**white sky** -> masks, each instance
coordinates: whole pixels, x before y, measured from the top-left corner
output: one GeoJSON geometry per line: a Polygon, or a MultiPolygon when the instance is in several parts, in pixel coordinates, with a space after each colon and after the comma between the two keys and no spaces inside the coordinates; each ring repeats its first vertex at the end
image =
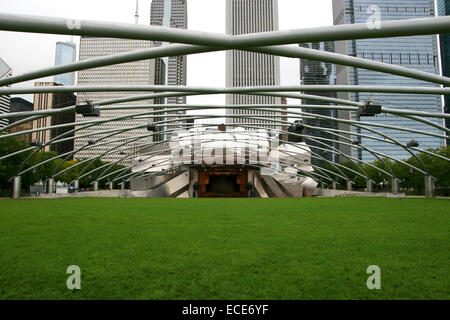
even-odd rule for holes
{"type": "MultiPolygon", "coordinates": [[[[0,0],[0,13],[26,14],[70,18],[108,21],[130,23],[134,23],[135,0],[0,0]]],[[[54,65],[56,41],[69,41],[71,36],[22,33],[0,31],[0,56],[13,70],[14,75],[54,65]]],[[[279,0],[279,12],[280,30],[298,28],[305,28],[332,25],[332,0],[279,0]]],[[[187,68],[187,85],[194,86],[225,86],[225,52],[188,55],[187,68]]],[[[188,28],[192,30],[220,33],[225,33],[225,0],[188,0],[188,28]]],[[[281,85],[299,85],[299,63],[297,59],[281,58],[281,85]]],[[[200,96],[198,97],[188,97],[188,103],[211,104],[225,104],[225,96],[200,96]]],[[[139,24],[149,24],[150,6],[151,0],[139,0],[139,24]]],[[[35,80],[14,86],[32,86],[35,80]]],[[[294,100],[288,100],[288,104],[299,104],[294,100]]],[[[32,95],[21,96],[32,101],[32,95]]],[[[79,43],[79,37],[74,37],[74,42],[79,43]]],[[[44,78],[51,81],[54,77],[44,78]]]]}

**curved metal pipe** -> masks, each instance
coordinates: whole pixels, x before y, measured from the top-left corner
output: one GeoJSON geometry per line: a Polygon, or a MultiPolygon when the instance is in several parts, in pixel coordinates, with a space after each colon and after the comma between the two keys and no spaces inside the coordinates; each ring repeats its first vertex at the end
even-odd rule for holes
{"type": "MultiPolygon", "coordinates": [[[[47,76],[114,64],[161,57],[166,56],[176,56],[204,52],[235,49],[282,56],[322,61],[394,74],[446,85],[450,85],[450,79],[441,76],[407,68],[328,52],[321,52],[317,50],[298,47],[284,46],[269,46],[269,43],[286,43],[283,32],[278,31],[268,35],[255,35],[265,47],[254,47],[248,43],[256,43],[248,36],[237,36],[201,33],[188,31],[183,35],[179,34],[175,36],[179,42],[184,43],[188,42],[195,45],[181,45],[175,44],[162,47],[148,49],[137,52],[121,54],[100,59],[91,59],[96,61],[94,65],[89,65],[92,60],[86,60],[82,63],[76,63],[44,69],[29,73],[0,80],[0,85],[6,85],[47,76]]],[[[101,34],[99,22],[94,22],[86,20],[77,20],[76,25],[73,20],[31,17],[14,15],[2,15],[0,27],[9,30],[18,30],[30,32],[47,32],[51,30],[64,33],[72,33],[81,32],[81,25],[83,22],[83,34],[101,34]],[[91,25],[91,33],[84,29],[84,24],[91,25]],[[23,25],[25,21],[35,27],[28,29],[23,25]]],[[[378,30],[374,32],[365,26],[365,30],[359,29],[359,36],[365,35],[369,36],[377,33],[396,34],[400,32],[398,26],[410,26],[410,30],[403,31],[403,34],[423,34],[424,31],[417,30],[412,24],[417,23],[424,26],[424,30],[441,30],[435,33],[441,33],[447,29],[450,19],[441,19],[434,18],[427,20],[420,19],[412,21],[404,20],[383,22],[383,26],[394,23],[397,27],[396,33],[390,33],[385,30],[378,30]]],[[[159,34],[167,40],[169,36],[173,36],[180,30],[150,28],[145,29],[128,26],[124,24],[119,27],[106,23],[102,27],[109,29],[108,36],[126,33],[128,38],[135,38],[137,33],[145,32],[146,33],[159,34]],[[113,34],[110,30],[116,30],[113,34]],[[127,28],[127,31],[120,28],[127,28]]],[[[339,28],[362,28],[362,24],[355,27],[347,25],[339,28]]],[[[301,42],[299,35],[295,43],[301,42]]],[[[339,29],[333,26],[330,31],[339,29]]],[[[349,37],[348,32],[345,38],[349,37]]]]}
{"type": "MultiPolygon", "coordinates": [[[[305,113],[298,113],[298,112],[295,114],[301,114],[312,115],[316,117],[317,115],[305,113]]],[[[331,118],[334,121],[338,121],[337,119],[331,118]]],[[[222,116],[213,116],[216,117],[224,117],[222,116]]],[[[290,111],[287,113],[295,113],[290,111]]],[[[323,118],[325,116],[317,116],[323,118]]],[[[134,127],[132,128],[130,129],[132,130],[136,128],[134,127]]],[[[97,132],[93,134],[98,134],[98,132],[97,132]]],[[[145,113],[143,114],[148,114],[149,113],[145,113]]],[[[106,120],[109,121],[113,121],[111,120],[106,120]]],[[[287,123],[289,122],[285,122],[283,123],[287,123]]],[[[138,114],[141,115],[142,115],[142,114],[138,114]]],[[[133,115],[136,116],[138,115],[133,115]]],[[[70,139],[73,137],[69,138],[70,139]]],[[[260,108],[259,110],[261,110],[260,108]]],[[[326,116],[325,118],[327,118],[326,116]]],[[[114,118],[113,120],[115,120],[114,118]]]]}

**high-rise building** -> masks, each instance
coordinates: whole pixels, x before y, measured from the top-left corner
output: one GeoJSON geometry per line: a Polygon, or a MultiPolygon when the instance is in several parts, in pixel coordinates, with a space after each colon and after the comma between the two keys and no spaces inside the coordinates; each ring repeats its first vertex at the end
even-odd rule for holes
{"type": "MultiPolygon", "coordinates": [[[[57,109],[75,105],[76,101],[75,95],[71,93],[36,93],[34,96],[34,111],[57,109]]],[[[63,113],[41,118],[33,121],[33,129],[44,128],[44,127],[60,125],[61,124],[74,123],[75,119],[75,112],[66,112],[63,113]]],[[[49,130],[34,132],[32,134],[32,142],[35,143],[44,144],[64,133],[69,132],[75,128],[75,126],[67,126],[69,127],[56,128],[49,130]]],[[[73,151],[74,147],[74,139],[64,141],[44,147],[42,151],[52,151],[61,154],[73,151]]],[[[52,82],[36,82],[34,86],[59,86],[59,84],[52,82]]],[[[61,137],[61,139],[75,136],[73,132],[61,137]]]]}
{"type": "MultiPolygon", "coordinates": [[[[0,114],[9,113],[10,111],[10,96],[8,95],[0,95],[0,114]]],[[[12,70],[9,66],[4,60],[0,58],[0,79],[12,76],[12,70]]],[[[8,124],[8,119],[0,119],[0,130],[7,126],[8,124]]]]}
{"type": "MultiPolygon", "coordinates": [[[[11,98],[10,105],[10,112],[29,112],[34,110],[33,103],[32,103],[22,98],[16,97],[11,98]]],[[[34,122],[30,121],[14,127],[10,128],[10,133],[15,133],[23,131],[30,130],[33,128],[33,123],[34,122]]],[[[17,140],[25,141],[31,143],[32,139],[32,133],[25,134],[16,136],[17,140]]],[[[23,119],[27,117],[18,117],[16,118],[9,118],[9,124],[10,124],[23,119]]]]}
{"type": "MultiPolygon", "coordinates": [[[[80,71],[78,75],[78,85],[154,85],[155,60],[138,61],[80,71]]],[[[153,41],[105,38],[82,36],[80,40],[80,48],[79,57],[80,61],[97,57],[145,49],[153,47],[153,41]]],[[[100,131],[131,128],[139,125],[139,128],[119,133],[101,140],[102,143],[114,140],[129,138],[139,135],[150,134],[146,129],[146,125],[153,123],[153,119],[140,119],[129,119],[111,122],[80,130],[76,132],[75,149],[81,148],[90,144],[106,134],[98,135],[93,133],[100,131]]],[[[122,98],[146,94],[141,92],[92,92],[90,93],[80,93],[77,98],[79,104],[92,103],[119,98],[122,98]]],[[[85,159],[103,155],[107,151],[122,144],[127,141],[123,140],[99,146],[94,146],[81,151],[75,155],[75,159],[85,159]]],[[[105,161],[116,161],[130,154],[137,154],[139,144],[148,143],[150,138],[132,141],[122,147],[127,150],[105,155],[100,158],[105,161]]],[[[107,119],[136,114],[144,112],[143,110],[102,110],[98,119],[107,119]]],[[[79,114],[76,121],[78,129],[85,122],[93,119],[79,114]]],[[[152,99],[142,101],[128,102],[114,105],[152,104],[152,99]]],[[[122,164],[131,164],[131,156],[122,164]]]]}
{"type": "MultiPolygon", "coordinates": [[[[450,78],[450,34],[440,34],[440,45],[441,53],[442,71],[443,75],[450,78]]],[[[438,3],[438,16],[445,16],[450,15],[450,2],[446,0],[438,0],[437,5],[438,3]]],[[[444,96],[445,106],[445,113],[450,113],[450,96],[444,96]]],[[[446,119],[446,127],[450,129],[450,119],[446,119]]],[[[450,143],[450,139],[447,139],[447,145],[450,143]]]]}
{"type": "MultiPolygon", "coordinates": [[[[155,59],[155,69],[154,84],[157,85],[165,85],[166,83],[166,66],[165,62],[162,58],[159,58],[155,59]]],[[[164,138],[164,134],[157,134],[153,136],[153,140],[156,141],[162,141],[164,138]]],[[[154,99],[154,104],[164,104],[165,100],[164,98],[157,98],[159,99],[154,99]]],[[[156,117],[154,118],[154,122],[164,121],[164,118],[162,114],[161,117],[156,117]]],[[[163,126],[155,127],[156,131],[163,131],[164,127],[163,126]]],[[[158,111],[156,110],[160,110],[163,108],[154,108],[153,110],[158,111]]]]}
{"type": "MultiPolygon", "coordinates": [[[[150,25],[172,28],[187,29],[187,0],[154,0],[151,2],[150,17],[150,25]]],[[[155,64],[155,85],[161,85],[186,86],[186,72],[187,56],[177,56],[175,57],[168,57],[156,59],[155,64]]],[[[166,100],[168,104],[186,104],[186,97],[170,97],[166,99],[163,98],[155,100],[155,104],[163,104],[166,100]]],[[[160,118],[155,118],[155,122],[165,120],[163,114],[173,114],[173,112],[164,112],[160,118]]],[[[166,42],[155,41],[154,44],[156,47],[168,45],[166,42]]],[[[154,141],[160,141],[164,139],[165,135],[161,134],[154,137],[154,141]]],[[[164,125],[156,128],[159,132],[168,129],[164,125]]],[[[183,119],[186,112],[177,112],[183,119]]]]}
{"type": "MultiPolygon", "coordinates": [[[[276,86],[280,84],[280,62],[279,57],[271,55],[234,50],[231,50],[226,52],[226,87],[233,87],[256,86],[276,86]]],[[[275,31],[279,29],[278,20],[278,0],[226,0],[226,33],[232,35],[236,35],[275,31]]],[[[245,95],[227,95],[226,99],[227,105],[256,104],[281,104],[280,98],[245,95]]],[[[275,128],[280,128],[280,125],[275,125],[270,120],[233,118],[227,118],[227,123],[237,124],[242,123],[250,123],[275,128]]],[[[238,116],[244,114],[251,114],[257,116],[279,116],[275,119],[280,120],[280,115],[275,112],[228,109],[227,115],[238,116]]]]}
{"type": "MultiPolygon", "coordinates": [[[[346,41],[336,41],[335,46],[336,52],[343,54],[415,69],[431,73],[439,74],[437,41],[436,35],[370,39],[362,39],[346,41]]],[[[395,0],[334,0],[333,4],[334,24],[367,23],[374,13],[372,5],[380,11],[381,20],[399,20],[430,17],[435,15],[434,0],[417,0],[413,1],[395,0]]],[[[416,95],[373,93],[340,93],[337,97],[363,102],[372,101],[385,107],[434,112],[442,112],[441,97],[430,95],[416,95]]],[[[337,66],[337,85],[391,85],[403,87],[418,86],[428,86],[435,87],[439,85],[418,80],[361,69],[337,66]]],[[[435,133],[442,133],[438,129],[422,123],[402,117],[391,115],[380,115],[375,118],[371,117],[359,117],[358,113],[339,111],[339,118],[349,118],[369,122],[374,122],[397,127],[403,127],[435,133]]],[[[391,129],[377,128],[375,129],[403,144],[407,144],[413,139],[417,141],[422,149],[437,148],[443,145],[444,141],[438,138],[391,129]]],[[[362,137],[361,142],[367,147],[399,159],[408,158],[412,155],[401,147],[362,137]]],[[[368,161],[376,160],[376,156],[356,148],[343,147],[343,151],[368,161]]],[[[369,135],[375,135],[364,130],[360,131],[352,127],[353,131],[369,135]]],[[[339,129],[350,130],[348,126],[341,124],[339,129]]],[[[441,125],[442,121],[436,120],[441,125]]]]}
{"type": "MultiPolygon", "coordinates": [[[[55,61],[55,65],[60,65],[70,63],[76,61],[76,44],[72,42],[57,42],[56,45],[55,61]]],[[[66,86],[70,86],[75,84],[75,74],[74,72],[68,73],[55,75],[54,80],[55,83],[58,83],[66,86]]]]}
{"type": "MultiPolygon", "coordinates": [[[[336,67],[334,64],[323,62],[304,59],[300,59],[300,80],[302,85],[336,85],[336,67]]],[[[339,148],[338,144],[328,140],[336,140],[335,136],[322,130],[316,129],[311,129],[307,127],[304,130],[305,134],[319,138],[315,141],[306,139],[306,143],[309,145],[313,152],[330,161],[338,161],[339,157],[334,153],[324,151],[322,148],[330,147],[339,148]]],[[[305,117],[304,122],[307,125],[327,129],[337,129],[337,123],[334,121],[311,117],[305,117]]],[[[328,40],[327,42],[307,43],[300,44],[301,47],[323,51],[334,52],[334,42],[328,40]]],[[[306,108],[302,111],[322,116],[337,118],[337,110],[316,109],[306,108]]],[[[302,104],[323,105],[329,105],[329,103],[313,100],[303,99],[302,104]]],[[[315,95],[333,98],[337,97],[337,93],[332,92],[328,93],[316,93],[315,95]]],[[[316,165],[321,165],[324,161],[317,158],[312,158],[311,162],[316,165]]]]}
{"type": "MultiPolygon", "coordinates": [[[[153,0],[151,4],[150,21],[150,25],[168,27],[172,28],[187,29],[187,0],[153,0]]],[[[165,78],[160,77],[161,81],[154,84],[164,84],[177,86],[186,85],[186,56],[179,56],[175,57],[161,58],[163,63],[156,63],[155,66],[159,69],[164,68],[163,74],[165,78]]],[[[174,97],[167,99],[167,102],[171,104],[175,103],[184,104],[186,103],[186,97],[174,97]]],[[[155,47],[166,45],[168,44],[159,41],[155,41],[155,47]]],[[[160,70],[155,73],[161,72],[160,70]]]]}

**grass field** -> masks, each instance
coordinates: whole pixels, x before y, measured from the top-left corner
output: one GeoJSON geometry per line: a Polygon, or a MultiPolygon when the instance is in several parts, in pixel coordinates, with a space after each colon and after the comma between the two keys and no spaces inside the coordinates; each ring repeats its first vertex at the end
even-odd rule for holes
{"type": "Polygon", "coordinates": [[[449,200],[362,198],[265,199],[122,199],[75,198],[47,200],[0,200],[0,299],[450,299],[450,204],[449,200]],[[81,290],[68,291],[66,268],[70,265],[78,265],[81,269],[81,290]],[[381,269],[381,290],[368,290],[366,285],[368,265],[378,265],[381,269]]]}

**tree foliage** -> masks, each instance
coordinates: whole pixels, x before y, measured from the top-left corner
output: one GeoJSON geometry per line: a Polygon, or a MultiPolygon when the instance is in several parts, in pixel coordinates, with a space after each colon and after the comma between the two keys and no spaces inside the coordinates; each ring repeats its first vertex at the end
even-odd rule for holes
{"type": "MultiPolygon", "coordinates": [[[[354,173],[351,170],[359,172],[365,176],[365,172],[378,186],[383,183],[391,184],[391,179],[388,174],[381,172],[375,168],[381,169],[389,173],[393,172],[396,177],[400,180],[400,186],[404,188],[420,191],[424,191],[424,175],[401,162],[391,160],[387,158],[375,161],[369,164],[356,164],[353,162],[347,162],[341,163],[345,168],[341,169],[352,181],[356,182],[355,188],[362,189],[366,188],[366,179],[354,173]]],[[[433,177],[437,178],[436,184],[436,188],[450,189],[450,168],[449,161],[424,153],[416,153],[417,158],[412,156],[408,159],[403,161],[419,169],[425,170],[417,159],[420,159],[433,177]]],[[[426,150],[450,159],[450,147],[444,147],[440,148],[426,150]]],[[[346,184],[346,180],[331,174],[331,177],[336,179],[339,184],[345,188],[346,184]]],[[[325,164],[324,167],[329,170],[338,173],[340,172],[330,164],[325,164]]]]}
{"type": "MultiPolygon", "coordinates": [[[[87,172],[105,166],[104,167],[79,180],[80,188],[92,188],[91,183],[99,177],[106,169],[108,163],[96,158],[94,161],[83,161],[71,160],[60,163],[64,160],[60,158],[51,159],[58,155],[53,152],[38,152],[32,156],[22,169],[20,167],[21,163],[25,160],[32,154],[33,150],[30,150],[0,161],[0,190],[11,190],[12,186],[11,179],[20,172],[42,162],[43,164],[22,175],[22,189],[28,190],[30,186],[40,181],[44,181],[53,175],[54,172],[63,172],[54,179],[58,181],[70,183],[77,178],[82,171],[87,172]],[[71,166],[75,166],[66,171],[71,166]]],[[[31,147],[29,143],[15,139],[17,138],[9,137],[0,139],[0,157],[31,147]]],[[[121,165],[114,164],[104,173],[106,174],[114,172],[124,168],[124,171],[118,172],[99,182],[99,188],[106,188],[108,182],[118,176],[132,172],[121,165]]],[[[117,181],[114,186],[117,187],[117,181]]]]}
{"type": "MultiPolygon", "coordinates": [[[[107,184],[116,177],[130,173],[131,170],[116,164],[107,167],[107,162],[96,159],[92,161],[76,160],[67,161],[62,164],[63,159],[59,158],[48,161],[58,155],[53,152],[36,152],[29,160],[22,170],[46,161],[45,163],[27,173],[22,175],[22,188],[27,189],[38,181],[43,181],[51,177],[57,167],[57,172],[62,172],[54,180],[70,183],[77,178],[80,174],[92,171],[89,175],[80,179],[79,184],[80,188],[92,188],[91,183],[102,175],[116,172],[107,178],[99,181],[99,188],[107,188],[107,184]],[[73,167],[66,171],[69,167],[73,167]]],[[[375,182],[377,186],[389,184],[391,179],[388,174],[381,172],[378,168],[390,173],[390,169],[399,180],[401,187],[418,191],[424,191],[424,178],[422,174],[400,162],[385,158],[368,164],[349,162],[340,163],[342,172],[356,183],[355,188],[360,189],[366,188],[366,174],[375,182]],[[353,171],[361,173],[364,177],[357,175],[353,171]]],[[[431,175],[437,179],[436,188],[450,189],[450,166],[447,160],[419,152],[415,157],[411,157],[404,161],[415,167],[424,169],[417,159],[418,157],[428,169],[431,175]]],[[[31,155],[32,150],[30,150],[0,161],[0,190],[11,190],[12,184],[11,179],[20,172],[20,164],[31,155]]],[[[21,150],[32,147],[29,143],[20,141],[12,137],[0,139],[0,157],[21,150]]],[[[450,146],[427,150],[450,159],[450,146]]],[[[331,173],[327,173],[345,188],[346,180],[331,173]]],[[[343,174],[330,164],[326,163],[323,168],[341,175],[343,174]]],[[[114,187],[118,187],[117,182],[114,187]]]]}

